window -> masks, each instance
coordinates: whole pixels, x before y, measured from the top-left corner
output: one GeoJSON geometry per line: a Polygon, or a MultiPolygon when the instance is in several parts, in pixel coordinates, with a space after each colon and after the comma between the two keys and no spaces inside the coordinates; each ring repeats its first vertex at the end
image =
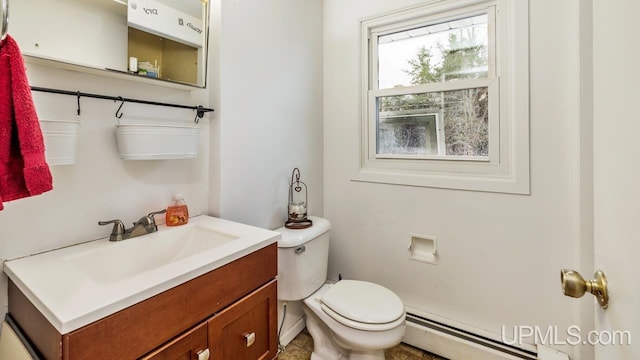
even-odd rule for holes
{"type": "Polygon", "coordinates": [[[518,193],[528,193],[528,3],[522,0],[459,1],[438,2],[368,19],[362,21],[363,89],[362,153],[360,168],[355,180],[422,186],[518,193]]]}

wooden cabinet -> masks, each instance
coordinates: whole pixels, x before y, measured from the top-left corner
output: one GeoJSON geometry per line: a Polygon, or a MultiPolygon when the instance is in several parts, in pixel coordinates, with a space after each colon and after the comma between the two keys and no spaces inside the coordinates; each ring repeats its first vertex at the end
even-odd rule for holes
{"type": "Polygon", "coordinates": [[[274,280],[249,296],[227,308],[208,321],[210,351],[214,360],[239,360],[274,359],[277,355],[277,286],[274,280]]]}
{"type": "Polygon", "coordinates": [[[277,286],[276,279],[272,281],[223,310],[209,319],[147,355],[143,356],[140,360],[199,360],[199,355],[207,350],[210,360],[265,360],[275,359],[277,354],[277,286]]]}
{"type": "Polygon", "coordinates": [[[210,359],[223,360],[275,359],[277,349],[277,308],[276,301],[277,248],[275,243],[230,263],[150,298],[69,333],[61,335],[10,280],[9,287],[9,312],[31,343],[44,359],[58,360],[98,359],[154,359],[198,359],[198,351],[208,348],[211,354],[210,359]],[[253,332],[255,336],[252,344],[248,346],[248,339],[253,332]]]}

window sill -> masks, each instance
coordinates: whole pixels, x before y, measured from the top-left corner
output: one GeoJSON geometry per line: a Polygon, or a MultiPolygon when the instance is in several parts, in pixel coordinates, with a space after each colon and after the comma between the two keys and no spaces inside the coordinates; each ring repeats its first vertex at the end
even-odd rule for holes
{"type": "Polygon", "coordinates": [[[529,176],[528,170],[518,178],[515,176],[504,176],[471,174],[465,175],[458,173],[453,174],[441,173],[426,173],[422,172],[384,169],[361,168],[352,178],[351,181],[378,183],[384,184],[448,189],[502,193],[526,195],[530,195],[529,176]]]}

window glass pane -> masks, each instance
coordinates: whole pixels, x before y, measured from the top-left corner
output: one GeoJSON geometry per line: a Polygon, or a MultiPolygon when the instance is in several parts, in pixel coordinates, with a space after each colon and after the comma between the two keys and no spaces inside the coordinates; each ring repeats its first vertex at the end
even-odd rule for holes
{"type": "Polygon", "coordinates": [[[483,14],[432,25],[407,30],[378,37],[378,89],[463,79],[487,78],[488,74],[488,39],[487,14],[483,14]]]}
{"type": "Polygon", "coordinates": [[[488,157],[489,152],[488,115],[488,87],[452,91],[379,97],[378,101],[376,153],[380,155],[435,155],[488,157]]]}

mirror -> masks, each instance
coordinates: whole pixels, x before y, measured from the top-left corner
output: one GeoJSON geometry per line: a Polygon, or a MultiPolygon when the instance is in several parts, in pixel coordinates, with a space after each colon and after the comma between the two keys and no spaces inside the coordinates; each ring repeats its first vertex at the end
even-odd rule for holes
{"type": "Polygon", "coordinates": [[[24,55],[115,73],[160,80],[168,82],[200,87],[205,87],[206,75],[208,20],[208,0],[47,0],[13,0],[11,4],[10,34],[18,43],[24,55]]]}

